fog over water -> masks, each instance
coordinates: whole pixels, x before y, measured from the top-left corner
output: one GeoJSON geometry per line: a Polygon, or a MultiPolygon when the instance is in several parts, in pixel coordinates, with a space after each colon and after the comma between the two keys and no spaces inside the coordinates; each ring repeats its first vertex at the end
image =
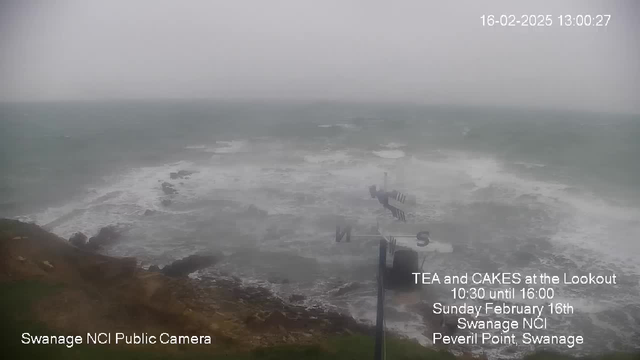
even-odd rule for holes
{"type": "Polygon", "coordinates": [[[516,105],[637,113],[640,90],[640,26],[636,20],[640,7],[635,1],[542,1],[528,2],[498,1],[478,2],[404,1],[400,3],[377,1],[192,1],[187,3],[163,0],[119,1],[3,1],[0,8],[0,100],[22,100],[153,98],[266,98],[389,101],[460,104],[516,105]],[[551,27],[482,27],[481,15],[506,15],[552,15],[554,23],[551,27]],[[607,27],[561,27],[557,16],[611,14],[607,27]]]}

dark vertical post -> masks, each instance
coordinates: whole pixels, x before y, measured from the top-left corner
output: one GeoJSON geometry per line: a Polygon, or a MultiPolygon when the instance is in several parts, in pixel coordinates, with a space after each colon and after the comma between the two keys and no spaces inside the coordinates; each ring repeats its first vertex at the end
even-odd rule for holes
{"type": "Polygon", "coordinates": [[[385,294],[384,287],[384,276],[386,268],[387,241],[381,238],[379,252],[378,281],[377,305],[376,328],[376,332],[374,356],[374,360],[383,360],[384,336],[384,298],[385,294]]]}

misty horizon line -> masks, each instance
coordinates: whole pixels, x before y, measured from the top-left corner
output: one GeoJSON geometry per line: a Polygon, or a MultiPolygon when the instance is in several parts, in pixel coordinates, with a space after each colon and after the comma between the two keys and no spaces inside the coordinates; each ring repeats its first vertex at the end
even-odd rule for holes
{"type": "Polygon", "coordinates": [[[321,98],[316,99],[302,98],[258,97],[110,97],[100,98],[52,99],[28,100],[20,100],[0,99],[0,105],[26,105],[49,104],[80,104],[135,103],[216,103],[266,105],[293,105],[297,106],[332,105],[389,106],[406,106],[414,108],[448,108],[508,111],[515,111],[520,110],[538,112],[548,112],[573,113],[595,115],[608,115],[640,117],[640,112],[614,111],[597,110],[567,107],[532,105],[480,104],[436,102],[423,102],[412,100],[380,100],[366,99],[356,100],[321,98]]]}

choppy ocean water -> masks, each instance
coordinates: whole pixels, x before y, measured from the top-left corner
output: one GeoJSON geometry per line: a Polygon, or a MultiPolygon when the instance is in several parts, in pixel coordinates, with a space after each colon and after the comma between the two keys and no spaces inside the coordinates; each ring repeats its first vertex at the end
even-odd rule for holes
{"type": "MultiPolygon", "coordinates": [[[[375,241],[338,245],[332,240],[337,216],[354,221],[357,230],[366,230],[380,218],[391,219],[369,195],[367,186],[382,183],[382,172],[389,172],[392,186],[416,196],[419,206],[407,217],[410,223],[425,224],[438,240],[454,244],[455,252],[429,256],[423,271],[455,275],[478,272],[616,273],[622,281],[614,287],[555,286],[555,300],[572,303],[574,315],[549,318],[548,334],[583,334],[586,343],[572,351],[589,352],[632,348],[640,343],[640,268],[640,185],[640,119],[630,117],[507,110],[402,107],[398,106],[314,104],[111,103],[107,104],[16,104],[0,106],[2,133],[2,215],[33,221],[66,238],[78,230],[91,234],[103,226],[116,223],[128,226],[125,240],[106,250],[107,254],[136,256],[145,264],[164,264],[198,251],[222,250],[231,256],[218,267],[251,282],[268,286],[284,297],[297,292],[308,295],[307,304],[337,307],[371,322],[375,315],[375,241]],[[161,182],[170,182],[178,191],[164,207],[161,182]],[[359,286],[344,296],[334,296],[333,289],[355,281],[359,286]],[[183,169],[193,173],[186,178],[171,179],[169,174],[183,169]],[[267,211],[267,216],[246,213],[250,204],[267,211]]],[[[387,326],[428,344],[428,330],[419,313],[391,301],[387,326]]],[[[428,300],[452,303],[449,285],[424,287],[428,300]]],[[[507,347],[484,348],[496,357],[515,351],[507,347]]]]}

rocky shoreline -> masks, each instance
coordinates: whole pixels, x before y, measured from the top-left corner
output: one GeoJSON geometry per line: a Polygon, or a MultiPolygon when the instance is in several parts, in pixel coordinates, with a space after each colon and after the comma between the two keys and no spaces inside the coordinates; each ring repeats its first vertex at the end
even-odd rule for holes
{"type": "MultiPolygon", "coordinates": [[[[215,259],[199,256],[184,259],[157,271],[150,271],[139,267],[135,258],[115,258],[96,253],[87,245],[93,242],[76,241],[75,245],[44,230],[38,226],[13,220],[0,220],[1,235],[0,244],[2,255],[0,263],[0,281],[36,280],[65,285],[63,292],[40,303],[36,312],[41,320],[51,328],[66,334],[102,331],[106,328],[130,328],[137,331],[148,331],[149,326],[123,316],[109,318],[114,309],[121,309],[122,313],[137,311],[149,318],[151,324],[162,323],[162,327],[177,333],[209,335],[223,343],[250,347],[284,344],[315,343],[329,336],[345,334],[372,334],[373,327],[361,324],[348,315],[319,308],[308,308],[282,300],[266,289],[258,287],[245,287],[239,279],[220,274],[194,279],[184,276],[190,272],[213,264],[215,259]],[[100,294],[100,302],[91,303],[89,294],[100,294]]],[[[94,238],[112,238],[112,229],[101,231],[94,238]]]]}

